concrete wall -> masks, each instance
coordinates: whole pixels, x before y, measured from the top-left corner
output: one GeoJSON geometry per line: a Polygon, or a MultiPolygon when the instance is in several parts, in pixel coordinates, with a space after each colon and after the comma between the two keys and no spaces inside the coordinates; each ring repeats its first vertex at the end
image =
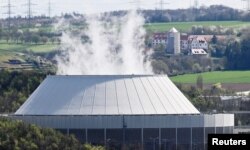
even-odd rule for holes
{"type": "Polygon", "coordinates": [[[11,116],[11,118],[19,120],[23,120],[24,122],[38,125],[42,127],[46,127],[60,129],[67,129],[65,128],[74,129],[84,128],[93,129],[101,129],[105,128],[108,129],[123,128],[124,124],[128,128],[173,128],[206,127],[217,127],[230,126],[234,126],[234,114],[214,114],[212,115],[157,115],[135,116],[11,116]]]}

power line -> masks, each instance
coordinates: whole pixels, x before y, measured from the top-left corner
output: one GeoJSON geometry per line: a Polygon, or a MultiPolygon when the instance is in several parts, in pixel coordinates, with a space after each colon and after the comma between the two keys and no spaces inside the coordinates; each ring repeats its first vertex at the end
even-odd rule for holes
{"type": "Polygon", "coordinates": [[[11,3],[11,0],[8,0],[8,4],[5,6],[2,7],[7,7],[7,12],[3,14],[7,14],[8,16],[8,30],[10,34],[11,24],[11,14],[13,14],[11,7],[12,8],[13,7],[11,3]]]}
{"type": "Polygon", "coordinates": [[[128,3],[133,4],[135,5],[137,10],[140,10],[141,8],[141,0],[133,0],[133,1],[128,3]]]}
{"type": "Polygon", "coordinates": [[[31,21],[33,13],[34,13],[32,9],[32,6],[36,4],[34,4],[30,1],[32,0],[27,0],[27,4],[25,4],[27,7],[27,12],[28,24],[30,28],[31,26],[31,21]]]}
{"type": "Polygon", "coordinates": [[[197,15],[198,12],[199,4],[198,0],[194,0],[193,11],[193,15],[195,18],[196,20],[196,18],[198,14],[197,15]]]}
{"type": "Polygon", "coordinates": [[[199,4],[198,0],[194,0],[194,8],[197,9],[198,9],[199,5],[199,4]]]}
{"type": "Polygon", "coordinates": [[[159,4],[160,6],[160,10],[163,11],[164,9],[164,5],[168,5],[170,3],[165,2],[164,0],[160,0],[159,4]]]}
{"type": "Polygon", "coordinates": [[[159,4],[160,13],[161,17],[163,15],[164,7],[164,6],[170,4],[164,1],[166,0],[160,0],[159,3],[156,4],[159,4]]]}

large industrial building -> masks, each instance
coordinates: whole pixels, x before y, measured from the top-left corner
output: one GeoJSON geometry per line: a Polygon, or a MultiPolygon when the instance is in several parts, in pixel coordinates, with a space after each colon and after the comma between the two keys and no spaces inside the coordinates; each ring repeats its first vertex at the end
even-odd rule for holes
{"type": "Polygon", "coordinates": [[[234,115],[230,114],[201,114],[177,88],[166,75],[112,75],[108,76],[88,75],[82,76],[48,76],[29,98],[11,118],[22,120],[25,122],[40,125],[38,126],[53,128],[61,131],[67,134],[74,134],[83,142],[100,145],[105,145],[107,149],[135,149],[156,150],[160,149],[164,150],[171,149],[169,150],[181,149],[190,150],[194,149],[199,150],[206,150],[207,136],[210,133],[232,133],[234,126],[234,115]]]}

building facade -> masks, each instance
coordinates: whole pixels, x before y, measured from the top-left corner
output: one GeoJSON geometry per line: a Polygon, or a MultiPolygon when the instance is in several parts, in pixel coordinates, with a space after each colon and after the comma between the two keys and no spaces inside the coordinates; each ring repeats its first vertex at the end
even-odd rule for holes
{"type": "Polygon", "coordinates": [[[153,47],[162,46],[166,47],[167,41],[167,35],[164,31],[163,33],[154,33],[153,36],[152,43],[153,47]]]}
{"type": "Polygon", "coordinates": [[[202,36],[198,36],[199,35],[195,36],[190,36],[188,39],[189,47],[190,51],[192,49],[199,49],[208,50],[208,43],[204,37],[202,36]]]}
{"type": "Polygon", "coordinates": [[[52,116],[14,116],[15,119],[20,119],[28,123],[37,124],[43,127],[47,127],[56,129],[66,134],[75,134],[79,140],[85,143],[90,143],[96,145],[105,145],[107,148],[122,149],[122,147],[139,150],[141,149],[150,150],[156,149],[167,150],[169,149],[174,150],[191,150],[195,149],[200,150],[207,150],[207,140],[208,134],[212,134],[233,133],[234,125],[234,115],[227,114],[215,114],[213,115],[127,115],[107,116],[103,115],[95,116],[52,116]]]}

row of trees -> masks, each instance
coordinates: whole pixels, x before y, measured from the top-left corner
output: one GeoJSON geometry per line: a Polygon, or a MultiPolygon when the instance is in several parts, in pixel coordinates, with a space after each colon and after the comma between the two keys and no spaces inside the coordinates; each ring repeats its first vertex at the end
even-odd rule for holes
{"type": "Polygon", "coordinates": [[[25,43],[42,44],[46,44],[49,42],[53,43],[51,44],[58,43],[60,44],[60,37],[62,34],[60,33],[48,32],[44,30],[35,31],[31,31],[27,29],[23,30],[21,30],[15,27],[12,27],[10,31],[6,30],[7,29],[0,28],[0,40],[6,40],[7,43],[11,42],[20,43],[25,43]]]}
{"type": "Polygon", "coordinates": [[[162,51],[156,51],[154,52],[152,64],[154,72],[158,74],[162,74],[161,73],[170,75],[171,76],[183,74],[188,73],[197,73],[211,71],[215,70],[219,70],[222,68],[219,62],[215,64],[211,58],[205,57],[201,57],[185,56],[181,55],[175,56],[166,56],[164,50],[160,50],[162,51]]]}
{"type": "MultiPolygon", "coordinates": [[[[174,9],[166,10],[162,10],[158,9],[154,10],[141,10],[141,14],[146,18],[146,22],[152,23],[155,22],[176,22],[197,21],[222,21],[237,20],[241,21],[241,20],[245,21],[249,21],[249,14],[246,13],[237,9],[235,9],[221,5],[213,5],[209,7],[204,6],[197,8],[178,9],[172,10],[174,9]]],[[[105,13],[105,15],[122,16],[126,14],[126,12],[124,11],[116,11],[109,13],[105,13]]]]}
{"type": "Polygon", "coordinates": [[[193,104],[194,106],[202,112],[209,113],[207,112],[211,112],[215,110],[219,112],[223,112],[224,111],[224,107],[221,104],[220,96],[223,95],[233,95],[234,93],[234,91],[227,90],[222,88],[220,83],[204,87],[203,78],[201,75],[198,75],[196,84],[192,85],[176,83],[177,86],[185,95],[193,104]]]}

